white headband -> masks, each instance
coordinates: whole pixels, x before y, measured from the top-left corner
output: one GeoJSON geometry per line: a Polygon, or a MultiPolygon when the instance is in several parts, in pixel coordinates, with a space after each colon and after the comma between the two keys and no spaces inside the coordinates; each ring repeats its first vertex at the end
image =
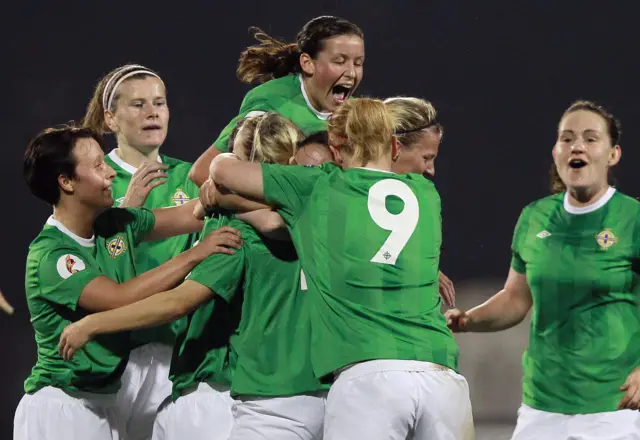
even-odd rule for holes
{"type": "Polygon", "coordinates": [[[112,77],[107,83],[103,92],[103,107],[105,110],[109,110],[118,87],[125,80],[131,76],[144,73],[145,74],[153,76],[161,80],[161,78],[155,73],[151,71],[143,66],[137,65],[133,65],[131,66],[126,66],[126,69],[136,68],[138,70],[134,70],[122,76],[114,85],[111,89],[107,100],[107,92],[112,81],[121,72],[118,72],[112,76],[112,77]]]}

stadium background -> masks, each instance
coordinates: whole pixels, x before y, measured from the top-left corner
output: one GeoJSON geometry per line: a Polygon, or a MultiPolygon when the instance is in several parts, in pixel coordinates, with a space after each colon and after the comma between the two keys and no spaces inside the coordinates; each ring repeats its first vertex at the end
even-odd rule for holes
{"type": "MultiPolygon", "coordinates": [[[[623,122],[623,161],[616,174],[621,191],[638,196],[640,187],[636,172],[640,160],[637,104],[639,75],[637,23],[632,2],[562,1],[442,1],[374,0],[204,2],[44,2],[15,2],[2,16],[2,98],[0,123],[4,134],[2,166],[2,265],[0,287],[16,309],[15,316],[0,315],[0,331],[4,349],[0,359],[0,438],[11,438],[14,410],[22,394],[22,384],[37,356],[24,295],[24,264],[29,242],[39,231],[51,210],[28,194],[21,177],[22,154],[29,139],[41,128],[81,117],[98,78],[116,66],[135,61],[158,71],[167,84],[171,118],[168,140],[161,151],[191,162],[206,148],[236,111],[248,87],[239,83],[234,74],[239,52],[251,42],[246,29],[255,24],[274,36],[292,40],[305,21],[320,14],[340,15],[360,25],[366,34],[367,62],[359,95],[377,96],[412,95],[433,101],[445,130],[435,180],[443,201],[444,239],[442,270],[456,283],[459,305],[466,307],[477,304],[500,288],[509,266],[511,233],[521,209],[530,202],[547,194],[547,175],[557,120],[571,101],[580,98],[595,100],[612,110],[623,122]]],[[[498,335],[465,335],[459,338],[462,350],[461,369],[469,381],[480,440],[508,438],[520,403],[520,355],[526,346],[527,328],[524,324],[498,335]]]]}

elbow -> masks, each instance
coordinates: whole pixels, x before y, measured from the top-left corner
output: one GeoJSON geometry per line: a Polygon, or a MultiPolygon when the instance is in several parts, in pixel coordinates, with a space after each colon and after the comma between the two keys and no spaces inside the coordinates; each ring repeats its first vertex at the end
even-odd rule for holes
{"type": "Polygon", "coordinates": [[[190,169],[188,174],[188,178],[199,187],[203,184],[206,179],[206,175],[201,164],[197,161],[190,169]]]}

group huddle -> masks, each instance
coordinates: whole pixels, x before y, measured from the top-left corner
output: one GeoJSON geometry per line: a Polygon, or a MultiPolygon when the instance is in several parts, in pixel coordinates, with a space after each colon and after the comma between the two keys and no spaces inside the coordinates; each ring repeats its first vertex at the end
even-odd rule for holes
{"type": "Polygon", "coordinates": [[[640,257],[640,203],[609,186],[610,169],[620,161],[620,123],[594,102],[577,101],[562,114],[553,153],[553,194],[526,206],[515,228],[511,265],[504,289],[483,304],[468,311],[441,308],[455,305],[452,284],[439,269],[442,229],[440,197],[431,179],[444,130],[431,103],[416,97],[353,98],[363,74],[364,34],[358,26],[341,18],[322,15],[305,24],[294,44],[284,44],[257,30],[258,44],[242,52],[237,72],[241,82],[262,82],[246,94],[238,114],[193,165],[158,153],[167,135],[169,116],[165,85],[158,73],[142,65],[119,66],[100,80],[81,124],[46,128],[29,143],[24,158],[24,177],[31,193],[53,207],[53,213],[28,250],[25,289],[39,353],[14,420],[14,440],[93,439],[335,440],[358,439],[472,440],[475,436],[468,384],[458,370],[458,350],[453,331],[493,332],[519,324],[532,309],[530,343],[523,359],[523,401],[513,439],[640,439],[640,322],[635,265],[640,257]],[[105,156],[102,136],[113,133],[118,146],[105,156]]]}

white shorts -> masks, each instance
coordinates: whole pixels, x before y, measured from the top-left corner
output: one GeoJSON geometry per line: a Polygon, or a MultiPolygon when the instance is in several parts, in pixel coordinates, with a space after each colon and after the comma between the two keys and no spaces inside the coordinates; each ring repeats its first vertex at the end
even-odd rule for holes
{"type": "Polygon", "coordinates": [[[122,376],[122,385],[118,395],[117,403],[121,418],[120,425],[125,429],[127,440],[147,440],[151,438],[155,419],[159,407],[171,393],[172,384],[168,377],[173,348],[167,344],[151,343],[138,347],[131,351],[127,366],[122,376]]]}
{"type": "Polygon", "coordinates": [[[177,439],[192,440],[228,440],[232,430],[234,422],[232,411],[234,401],[230,396],[229,387],[205,383],[200,383],[196,389],[180,397],[174,402],[169,399],[162,405],[158,413],[153,430],[153,440],[173,440],[177,439]]]}
{"type": "Polygon", "coordinates": [[[321,440],[323,436],[323,426],[327,393],[324,391],[293,396],[271,397],[239,396],[236,400],[233,410],[235,420],[235,424],[230,440],[268,440],[272,439],[285,440],[321,440]]]}
{"type": "Polygon", "coordinates": [[[579,440],[595,439],[602,440],[640,440],[640,412],[631,410],[623,410],[599,413],[570,415],[541,411],[522,404],[518,412],[517,424],[511,440],[564,440],[568,439],[579,440]]]}
{"type": "Polygon", "coordinates": [[[17,407],[14,420],[14,431],[13,440],[20,440],[117,440],[124,436],[119,433],[118,424],[118,414],[115,403],[116,395],[102,395],[90,393],[68,392],[52,387],[45,387],[32,394],[25,394],[17,407]]]}
{"type": "Polygon", "coordinates": [[[408,438],[416,440],[471,440],[475,437],[468,385],[464,377],[447,368],[427,362],[396,360],[375,360],[356,364],[345,369],[340,373],[328,394],[325,419],[324,440],[351,440],[356,439],[379,440],[404,440],[408,438]]]}

